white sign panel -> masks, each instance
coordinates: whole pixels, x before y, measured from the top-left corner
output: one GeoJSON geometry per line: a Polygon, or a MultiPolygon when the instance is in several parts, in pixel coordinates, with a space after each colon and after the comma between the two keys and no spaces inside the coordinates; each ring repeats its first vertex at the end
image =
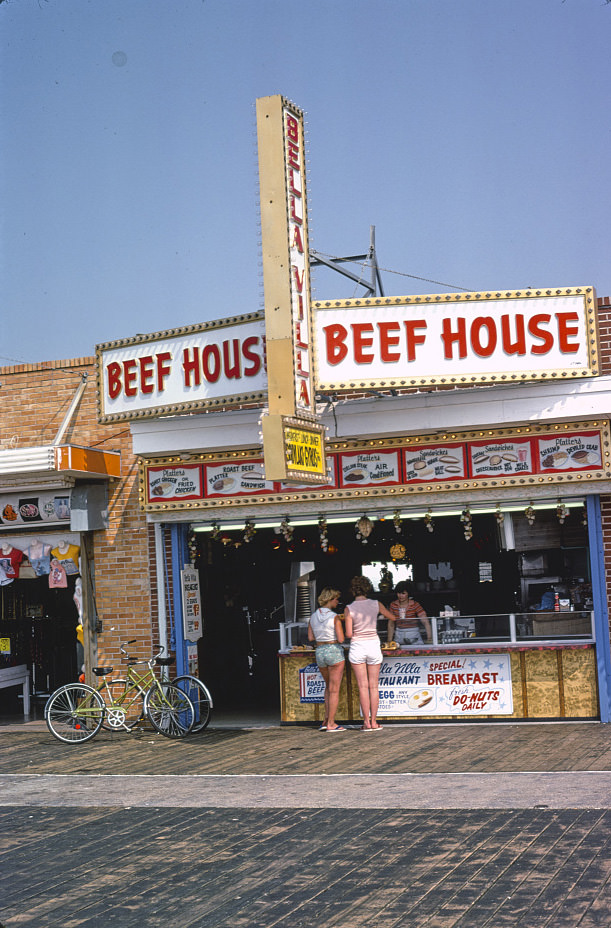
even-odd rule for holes
{"type": "Polygon", "coordinates": [[[187,328],[97,346],[99,401],[99,417],[101,422],[140,416],[161,415],[207,407],[264,399],[267,395],[267,378],[265,352],[265,327],[263,319],[254,314],[243,321],[232,320],[187,328]]]}
{"type": "Polygon", "coordinates": [[[382,298],[313,304],[318,389],[350,389],[372,385],[392,387],[442,383],[508,382],[527,379],[591,376],[598,373],[594,288],[562,291],[561,295],[477,294],[455,294],[443,296],[382,298]]]}
{"type": "Polygon", "coordinates": [[[189,641],[197,641],[202,635],[202,618],[199,574],[194,568],[186,567],[181,571],[181,579],[183,614],[184,638],[189,641]]]}
{"type": "Polygon", "coordinates": [[[409,716],[450,716],[509,715],[513,714],[510,656],[505,654],[447,654],[427,657],[413,656],[384,657],[379,677],[379,715],[392,717],[409,716]]]}

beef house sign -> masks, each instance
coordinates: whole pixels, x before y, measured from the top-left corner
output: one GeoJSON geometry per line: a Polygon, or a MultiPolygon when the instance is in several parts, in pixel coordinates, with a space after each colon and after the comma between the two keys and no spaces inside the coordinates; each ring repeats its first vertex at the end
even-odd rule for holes
{"type": "Polygon", "coordinates": [[[267,378],[265,348],[265,327],[262,314],[255,313],[234,318],[96,345],[98,389],[98,417],[101,422],[162,415],[251,401],[263,401],[267,395],[267,378]]]}
{"type": "Polygon", "coordinates": [[[558,290],[452,294],[319,302],[313,304],[316,366],[319,390],[350,390],[367,387],[402,387],[442,384],[472,384],[544,379],[564,379],[597,375],[599,371],[595,292],[591,286],[558,290]]]}

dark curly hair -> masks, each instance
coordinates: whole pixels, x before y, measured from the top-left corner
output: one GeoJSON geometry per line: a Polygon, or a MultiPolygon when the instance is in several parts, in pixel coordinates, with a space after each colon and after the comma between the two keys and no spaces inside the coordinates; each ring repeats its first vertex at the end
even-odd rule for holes
{"type": "Polygon", "coordinates": [[[361,595],[367,597],[374,590],[371,581],[365,576],[360,575],[353,578],[350,583],[350,592],[355,597],[361,595]]]}

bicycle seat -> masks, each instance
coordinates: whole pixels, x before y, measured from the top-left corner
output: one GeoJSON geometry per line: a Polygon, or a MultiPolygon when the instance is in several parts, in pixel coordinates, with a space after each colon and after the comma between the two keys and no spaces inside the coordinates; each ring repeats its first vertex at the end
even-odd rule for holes
{"type": "Polygon", "coordinates": [[[172,657],[157,657],[156,660],[156,664],[160,666],[169,666],[173,664],[174,660],[172,657]]]}
{"type": "Polygon", "coordinates": [[[96,667],[92,668],[93,672],[96,676],[103,676],[113,672],[114,667],[107,667],[101,666],[103,667],[96,667]]]}

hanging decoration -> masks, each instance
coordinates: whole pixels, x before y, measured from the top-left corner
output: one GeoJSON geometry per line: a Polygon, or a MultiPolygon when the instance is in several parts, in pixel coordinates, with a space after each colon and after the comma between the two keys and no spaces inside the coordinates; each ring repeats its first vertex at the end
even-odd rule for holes
{"type": "Polygon", "coordinates": [[[563,525],[565,520],[570,514],[568,509],[564,503],[560,500],[558,500],[557,511],[557,515],[559,523],[563,525]]]}
{"type": "Polygon", "coordinates": [[[373,529],[373,522],[364,514],[356,523],[355,527],[356,533],[356,538],[364,544],[366,544],[373,529]]]}
{"type": "Polygon", "coordinates": [[[387,595],[392,593],[394,583],[393,582],[393,578],[391,573],[385,564],[382,568],[380,575],[380,580],[378,586],[379,592],[387,595]]]}
{"type": "Polygon", "coordinates": [[[190,565],[194,568],[198,554],[197,539],[195,533],[191,531],[188,538],[188,548],[190,565]]]}
{"type": "Polygon", "coordinates": [[[495,513],[495,517],[498,525],[501,526],[503,523],[505,518],[503,512],[501,511],[500,504],[497,504],[495,513]]]}
{"type": "Polygon", "coordinates": [[[582,525],[587,528],[588,523],[587,508],[586,504],[583,505],[582,514],[582,525]]]}
{"type": "Polygon", "coordinates": [[[525,510],[525,516],[530,526],[534,525],[535,517],[535,511],[532,502],[530,502],[528,507],[525,510]]]}
{"type": "Polygon", "coordinates": [[[399,543],[393,544],[390,549],[390,555],[393,561],[404,560],[406,553],[406,549],[404,545],[399,543]]]}
{"type": "Polygon", "coordinates": [[[472,529],[472,517],[470,511],[467,506],[463,511],[460,517],[460,521],[463,523],[463,528],[465,540],[470,540],[473,534],[472,529]]]}
{"type": "Polygon", "coordinates": [[[294,529],[290,524],[290,519],[288,515],[286,515],[280,525],[279,529],[275,530],[279,533],[282,534],[288,545],[292,542],[294,529]]]}
{"type": "Polygon", "coordinates": [[[256,533],[255,524],[250,520],[246,520],[243,535],[243,539],[245,543],[249,543],[252,539],[256,533]]]}
{"type": "Polygon", "coordinates": [[[400,535],[402,528],[402,524],[399,510],[395,510],[393,514],[393,521],[395,532],[400,535]]]}
{"type": "Polygon", "coordinates": [[[321,549],[325,552],[327,552],[329,547],[327,529],[327,521],[324,515],[321,515],[318,520],[318,525],[320,545],[321,549]]]}
{"type": "Polygon", "coordinates": [[[430,533],[434,532],[434,523],[432,511],[429,507],[424,517],[424,523],[426,528],[430,533]]]}
{"type": "Polygon", "coordinates": [[[211,538],[214,540],[218,540],[220,533],[220,525],[219,521],[215,520],[212,524],[211,538]]]}

